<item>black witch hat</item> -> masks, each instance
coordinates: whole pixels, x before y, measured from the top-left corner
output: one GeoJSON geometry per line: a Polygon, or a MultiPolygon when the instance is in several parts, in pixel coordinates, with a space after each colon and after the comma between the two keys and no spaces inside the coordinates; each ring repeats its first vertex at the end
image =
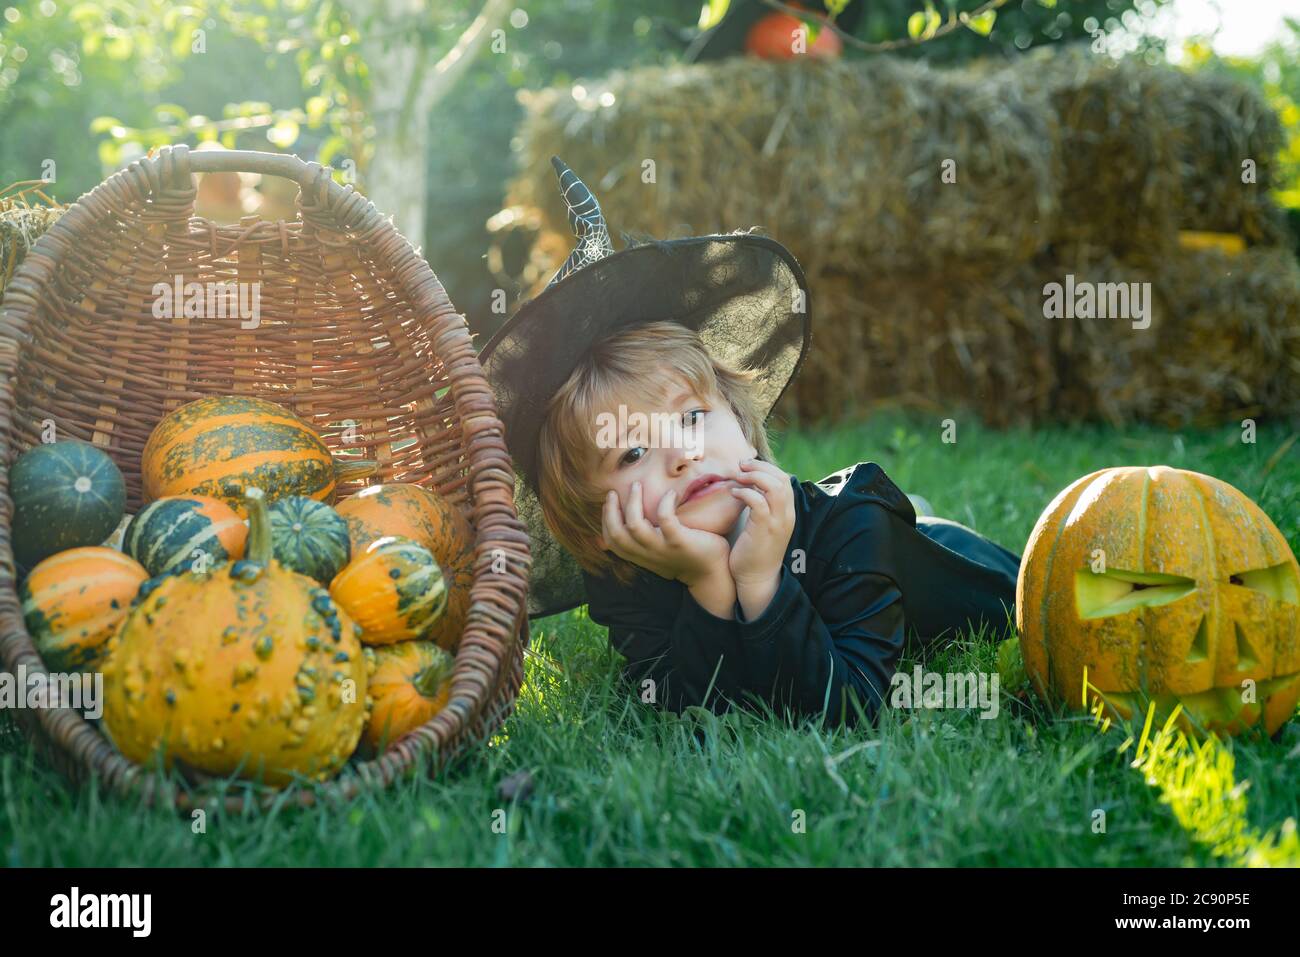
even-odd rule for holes
{"type": "Polygon", "coordinates": [[[609,336],[649,322],[671,320],[697,331],[711,356],[736,368],[759,370],[753,386],[757,406],[767,417],[800,366],[810,341],[809,295],[804,273],[790,252],[772,239],[745,232],[636,243],[615,252],[596,197],[558,157],[552,158],[577,244],[574,250],[539,296],[523,304],[482,349],[478,357],[495,392],[506,441],[520,480],[516,482],[516,508],[529,530],[533,558],[528,611],[530,619],[559,613],[586,602],[580,566],[556,541],[545,524],[537,494],[540,432],[550,397],[562,386],[591,346],[609,336]]]}

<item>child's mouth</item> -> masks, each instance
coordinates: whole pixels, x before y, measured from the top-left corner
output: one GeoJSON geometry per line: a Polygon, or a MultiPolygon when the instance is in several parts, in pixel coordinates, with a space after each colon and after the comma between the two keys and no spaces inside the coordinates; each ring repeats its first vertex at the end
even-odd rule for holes
{"type": "Polygon", "coordinates": [[[721,477],[713,477],[704,484],[697,487],[686,496],[682,501],[683,505],[695,501],[713,493],[727,486],[727,480],[721,477]]]}

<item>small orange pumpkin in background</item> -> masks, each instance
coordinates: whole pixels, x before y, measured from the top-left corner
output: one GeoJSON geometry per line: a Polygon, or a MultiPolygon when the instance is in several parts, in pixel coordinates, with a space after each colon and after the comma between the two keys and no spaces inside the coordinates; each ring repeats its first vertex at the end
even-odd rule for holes
{"type": "Polygon", "coordinates": [[[146,569],[133,559],[109,547],[91,546],[65,550],[49,557],[37,564],[19,590],[19,599],[26,626],[48,670],[58,672],[96,670],[105,658],[108,640],[127,614],[140,586],[150,577],[146,569]]]}
{"type": "Polygon", "coordinates": [[[777,60],[794,59],[804,54],[827,59],[837,59],[842,55],[843,43],[833,30],[823,24],[818,30],[816,39],[810,46],[807,42],[807,29],[801,19],[781,11],[775,11],[765,15],[751,26],[745,37],[745,52],[760,59],[777,60]],[[802,44],[798,46],[797,33],[803,31],[802,44]]]}
{"type": "Polygon", "coordinates": [[[367,687],[373,702],[372,712],[363,735],[363,742],[369,754],[377,754],[394,741],[435,717],[449,701],[454,659],[431,641],[405,641],[373,649],[376,665],[367,687]]]}
{"type": "Polygon", "coordinates": [[[438,562],[448,587],[447,609],[425,637],[451,652],[458,644],[467,619],[473,581],[474,531],[460,510],[432,491],[413,483],[386,483],[366,488],[338,503],[334,509],[347,520],[353,556],[360,556],[372,542],[388,535],[408,538],[427,548],[438,562]]]}
{"type": "Polygon", "coordinates": [[[1180,728],[1192,735],[1197,728],[1232,736],[1260,723],[1271,736],[1294,714],[1300,695],[1300,568],[1285,538],[1259,506],[1231,485],[1204,474],[1162,466],[1108,468],[1080,478],[1061,492],[1040,516],[1022,558],[1017,590],[1017,621],[1025,668],[1038,693],[1077,709],[1083,707],[1085,666],[1090,699],[1099,695],[1109,715],[1126,720],[1154,701],[1159,721],[1181,703],[1180,728]]]}

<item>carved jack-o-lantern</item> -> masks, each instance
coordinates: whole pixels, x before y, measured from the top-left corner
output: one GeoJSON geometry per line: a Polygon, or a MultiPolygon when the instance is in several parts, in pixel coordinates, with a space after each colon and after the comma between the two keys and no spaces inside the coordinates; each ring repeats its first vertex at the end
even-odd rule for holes
{"type": "Polygon", "coordinates": [[[1235,734],[1260,722],[1272,736],[1294,712],[1300,693],[1300,566],[1276,526],[1252,501],[1227,483],[1200,473],[1160,466],[1105,469],[1078,479],[1057,496],[1038,519],[1023,556],[1017,590],[1017,619],[1025,668],[1039,693],[1081,708],[1085,665],[1091,703],[1097,692],[1110,715],[1127,719],[1153,701],[1162,720],[1179,701],[1195,723],[1180,716],[1179,724],[1191,734],[1197,725],[1220,734],[1235,734]]]}

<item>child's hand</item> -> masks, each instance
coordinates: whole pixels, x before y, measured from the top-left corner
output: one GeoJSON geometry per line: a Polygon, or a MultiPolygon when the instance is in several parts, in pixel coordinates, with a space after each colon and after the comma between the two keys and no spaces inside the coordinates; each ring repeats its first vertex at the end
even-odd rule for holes
{"type": "Polygon", "coordinates": [[[755,459],[741,463],[742,474],[739,481],[752,483],[753,488],[733,488],[731,492],[751,508],[748,521],[730,551],[729,567],[738,588],[768,583],[779,573],[784,555],[792,534],[795,522],[793,489],[790,476],[771,463],[755,459]]]}
{"type": "Polygon", "coordinates": [[[663,578],[679,580],[690,586],[702,579],[726,568],[730,545],[725,537],[685,526],[675,516],[676,491],[672,489],[660,499],[657,516],[659,524],[658,529],[644,517],[640,482],[632,485],[625,516],[614,491],[608,492],[602,515],[603,545],[620,557],[647,569],[663,578]]]}

